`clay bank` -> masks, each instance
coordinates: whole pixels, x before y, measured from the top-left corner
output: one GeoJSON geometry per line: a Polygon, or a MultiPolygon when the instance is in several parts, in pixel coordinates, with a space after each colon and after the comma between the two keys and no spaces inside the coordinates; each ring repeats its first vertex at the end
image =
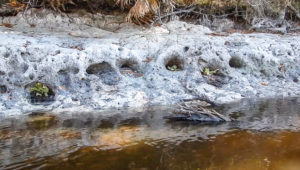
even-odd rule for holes
{"type": "Polygon", "coordinates": [[[77,17],[58,15],[47,13],[40,17],[34,14],[20,15],[3,18],[1,22],[10,22],[13,27],[0,27],[0,114],[5,115],[24,113],[35,111],[50,111],[57,112],[76,109],[85,111],[127,107],[136,108],[158,105],[171,105],[182,101],[198,99],[205,100],[215,104],[222,104],[239,101],[244,98],[259,98],[300,96],[300,34],[289,34],[281,35],[277,34],[257,33],[244,34],[240,33],[215,33],[208,28],[200,25],[194,25],[179,21],[173,21],[163,25],[144,28],[120,22],[117,17],[111,18],[109,16],[95,15],[93,19],[85,16],[77,17]],[[48,100],[33,101],[31,90],[39,82],[46,86],[51,93],[48,100]]]}

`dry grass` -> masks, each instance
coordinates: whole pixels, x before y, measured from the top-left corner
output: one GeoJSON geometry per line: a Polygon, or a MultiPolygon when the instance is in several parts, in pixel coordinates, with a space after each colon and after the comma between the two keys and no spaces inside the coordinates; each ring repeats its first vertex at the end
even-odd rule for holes
{"type": "Polygon", "coordinates": [[[62,9],[65,11],[66,10],[65,5],[65,4],[69,4],[76,5],[72,0],[44,0],[43,3],[47,3],[50,4],[51,7],[55,10],[61,11],[59,10],[62,9]]]}

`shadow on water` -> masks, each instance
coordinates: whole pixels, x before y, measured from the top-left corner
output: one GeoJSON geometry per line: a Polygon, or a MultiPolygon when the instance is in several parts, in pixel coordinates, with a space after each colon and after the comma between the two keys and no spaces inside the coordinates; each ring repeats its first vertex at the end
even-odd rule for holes
{"type": "Polygon", "coordinates": [[[165,107],[152,107],[142,111],[126,110],[106,112],[82,113],[64,113],[56,115],[48,113],[36,113],[15,117],[5,117],[0,120],[0,169],[113,169],[237,169],[296,169],[300,167],[300,130],[300,99],[296,98],[256,101],[247,100],[216,108],[219,112],[230,116],[235,121],[218,124],[200,124],[196,122],[169,122],[162,118],[171,113],[173,109],[165,107]]]}

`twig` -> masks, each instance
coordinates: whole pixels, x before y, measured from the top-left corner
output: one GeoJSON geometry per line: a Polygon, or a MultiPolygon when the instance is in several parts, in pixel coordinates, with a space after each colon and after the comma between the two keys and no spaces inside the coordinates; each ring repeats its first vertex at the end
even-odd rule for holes
{"type": "Polygon", "coordinates": [[[174,15],[177,15],[183,13],[189,13],[193,11],[196,7],[195,6],[191,8],[186,10],[181,10],[174,12],[172,12],[162,16],[159,16],[155,21],[155,22],[160,21],[161,21],[161,19],[174,15]]]}

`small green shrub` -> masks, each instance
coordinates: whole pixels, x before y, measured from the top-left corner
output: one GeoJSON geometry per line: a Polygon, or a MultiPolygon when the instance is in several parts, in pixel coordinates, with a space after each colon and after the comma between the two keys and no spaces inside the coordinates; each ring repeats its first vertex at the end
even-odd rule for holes
{"type": "Polygon", "coordinates": [[[49,95],[50,90],[49,89],[46,85],[43,84],[38,82],[34,87],[30,88],[30,92],[34,94],[36,95],[34,96],[41,96],[48,97],[49,95]]]}
{"type": "Polygon", "coordinates": [[[178,71],[179,69],[177,65],[173,65],[171,66],[167,66],[167,69],[171,71],[178,71]]]}
{"type": "Polygon", "coordinates": [[[216,74],[218,71],[218,69],[212,71],[208,68],[205,68],[203,72],[201,73],[204,75],[208,76],[216,74]]]}

